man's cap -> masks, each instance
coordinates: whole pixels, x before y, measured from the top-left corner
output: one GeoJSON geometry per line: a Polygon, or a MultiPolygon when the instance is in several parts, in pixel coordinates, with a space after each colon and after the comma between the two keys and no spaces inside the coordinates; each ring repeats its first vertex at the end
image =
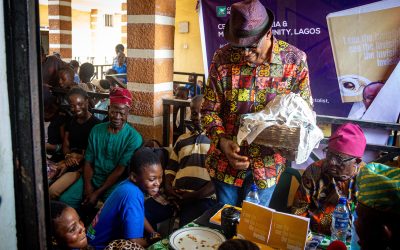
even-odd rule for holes
{"type": "Polygon", "coordinates": [[[132,103],[132,96],[129,90],[123,88],[117,87],[110,89],[110,95],[109,100],[110,98],[110,104],[124,104],[130,107],[132,103]]]}
{"type": "Polygon", "coordinates": [[[239,47],[245,47],[253,44],[260,40],[268,31],[272,26],[274,20],[274,16],[273,12],[262,4],[257,0],[247,0],[241,2],[235,3],[231,5],[231,11],[230,17],[228,21],[225,25],[224,32],[224,37],[231,45],[239,47]]]}
{"type": "Polygon", "coordinates": [[[364,134],[362,130],[357,124],[347,123],[340,126],[332,135],[329,140],[328,145],[328,149],[338,153],[343,153],[355,157],[361,158],[364,153],[366,145],[366,139],[364,134]]]}

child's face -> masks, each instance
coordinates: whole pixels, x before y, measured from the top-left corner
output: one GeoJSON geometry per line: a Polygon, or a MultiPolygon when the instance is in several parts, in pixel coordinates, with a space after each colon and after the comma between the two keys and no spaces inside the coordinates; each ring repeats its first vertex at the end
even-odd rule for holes
{"type": "Polygon", "coordinates": [[[62,88],[70,88],[72,84],[72,79],[70,79],[70,77],[65,73],[61,73],[59,76],[59,86],[62,88]]]}
{"type": "Polygon", "coordinates": [[[196,130],[202,130],[200,121],[201,119],[201,113],[200,113],[202,101],[198,101],[196,102],[192,102],[190,107],[191,109],[191,119],[196,130]]]}
{"type": "Polygon", "coordinates": [[[85,118],[88,113],[88,100],[84,98],[84,97],[80,95],[74,94],[69,97],[69,100],[71,111],[76,118],[85,118]]]}
{"type": "Polygon", "coordinates": [[[181,88],[177,90],[176,97],[177,99],[186,100],[188,99],[188,92],[190,92],[186,89],[187,90],[183,89],[181,89],[181,88]]]}
{"type": "Polygon", "coordinates": [[[125,63],[125,56],[123,54],[119,54],[118,57],[118,65],[121,66],[125,63]]]}
{"type": "Polygon", "coordinates": [[[158,193],[162,180],[162,172],[163,174],[162,168],[160,164],[152,164],[154,165],[149,165],[143,168],[142,173],[134,178],[135,182],[141,189],[143,191],[148,194],[152,196],[158,193]]]}
{"type": "Polygon", "coordinates": [[[56,219],[55,224],[56,224],[55,231],[56,237],[59,243],[70,248],[76,248],[80,249],[87,246],[87,241],[85,229],[83,222],[80,219],[77,213],[74,208],[68,207],[62,213],[60,217],[56,219]]]}
{"type": "Polygon", "coordinates": [[[44,108],[44,118],[45,122],[47,122],[51,121],[51,120],[57,112],[58,108],[57,105],[53,104],[54,105],[49,105],[49,106],[44,108]]]}

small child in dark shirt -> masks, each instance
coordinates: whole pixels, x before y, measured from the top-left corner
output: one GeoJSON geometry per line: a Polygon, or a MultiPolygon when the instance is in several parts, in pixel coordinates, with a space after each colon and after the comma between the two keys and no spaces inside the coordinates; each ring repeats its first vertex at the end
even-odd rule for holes
{"type": "Polygon", "coordinates": [[[64,112],[60,109],[60,105],[59,105],[55,96],[50,95],[45,99],[44,106],[44,119],[48,124],[47,132],[46,151],[47,154],[50,155],[50,161],[57,162],[63,159],[62,150],[62,145],[65,133],[65,125],[68,121],[69,117],[66,112],[64,112]]]}
{"type": "Polygon", "coordinates": [[[73,69],[74,73],[74,83],[78,84],[79,82],[80,84],[80,80],[78,72],[79,68],[79,62],[75,60],[71,60],[70,63],[70,67],[73,69]]]}

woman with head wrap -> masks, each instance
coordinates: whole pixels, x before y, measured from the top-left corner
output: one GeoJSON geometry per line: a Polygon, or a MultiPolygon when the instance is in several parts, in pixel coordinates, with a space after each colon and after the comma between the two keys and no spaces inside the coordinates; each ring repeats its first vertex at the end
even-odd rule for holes
{"type": "Polygon", "coordinates": [[[358,217],[355,222],[355,226],[359,239],[359,243],[362,250],[367,250],[372,249],[376,250],[383,249],[398,249],[400,245],[400,169],[387,166],[377,163],[370,163],[361,169],[357,179],[358,197],[357,195],[358,202],[356,210],[358,217]]]}
{"type": "Polygon", "coordinates": [[[339,127],[330,138],[326,152],[326,158],[315,162],[306,169],[302,177],[302,182],[297,191],[292,209],[294,214],[310,218],[310,229],[315,232],[330,235],[330,230],[333,211],[338,203],[339,197],[346,197],[352,211],[354,207],[355,191],[354,180],[360,168],[365,163],[361,163],[361,157],[363,156],[366,145],[366,139],[362,130],[358,125],[348,123],[339,127]]]}

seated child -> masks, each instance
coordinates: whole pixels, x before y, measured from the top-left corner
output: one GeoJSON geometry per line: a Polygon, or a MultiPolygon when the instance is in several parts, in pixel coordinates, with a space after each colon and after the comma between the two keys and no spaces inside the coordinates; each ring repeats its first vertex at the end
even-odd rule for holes
{"type": "Polygon", "coordinates": [[[292,210],[294,214],[310,218],[310,229],[314,232],[329,235],[331,234],[330,226],[331,228],[332,214],[340,197],[346,197],[348,201],[349,205],[354,205],[355,197],[355,178],[360,168],[364,163],[360,164],[366,145],[366,139],[362,130],[358,125],[348,123],[339,127],[332,135],[329,140],[326,154],[326,158],[315,162],[307,167],[302,177],[302,181],[296,193],[292,210]]]}
{"type": "Polygon", "coordinates": [[[113,87],[119,86],[118,81],[121,81],[115,76],[113,75],[117,74],[117,71],[111,68],[112,69],[108,69],[105,74],[105,79],[109,81],[110,84],[110,88],[114,88],[113,87]]]}
{"type": "Polygon", "coordinates": [[[148,241],[142,237],[145,229],[144,202],[144,194],[155,195],[159,190],[162,179],[162,168],[158,157],[150,148],[140,148],[133,156],[131,161],[129,177],[117,187],[106,201],[104,205],[90,225],[87,234],[90,244],[97,249],[103,249],[112,241],[118,239],[126,239],[135,242],[144,247],[148,245],[148,241]]]}
{"type": "Polygon", "coordinates": [[[205,158],[210,146],[210,141],[201,127],[200,118],[200,110],[203,99],[203,95],[197,95],[192,100],[190,108],[191,110],[191,119],[194,127],[193,131],[185,133],[178,138],[173,150],[170,155],[170,159],[165,171],[165,191],[167,195],[178,203],[179,207],[180,226],[185,225],[201,215],[207,210],[216,204],[213,184],[205,166],[205,158]]]}
{"type": "Polygon", "coordinates": [[[63,164],[58,164],[64,168],[60,171],[63,173],[68,170],[73,170],[64,174],[50,186],[49,191],[50,197],[54,199],[59,197],[61,193],[71,185],[79,178],[80,174],[78,171],[83,162],[84,154],[88,144],[88,137],[93,127],[100,122],[99,120],[92,115],[89,111],[88,95],[82,88],[74,87],[67,93],[67,97],[73,117],[65,126],[65,134],[63,144],[63,151],[65,158],[63,164]]]}
{"type": "Polygon", "coordinates": [[[91,81],[94,75],[95,70],[93,64],[89,63],[84,63],[80,66],[79,73],[79,77],[81,82],[77,85],[86,91],[89,92],[96,92],[95,85],[94,87],[91,83],[91,81]]]}
{"type": "Polygon", "coordinates": [[[54,87],[59,86],[59,82],[58,71],[62,68],[64,68],[68,66],[66,63],[55,56],[51,55],[52,56],[47,56],[45,60],[43,61],[41,69],[42,69],[42,80],[43,86],[50,87],[54,87]]]}
{"type": "Polygon", "coordinates": [[[59,81],[59,87],[65,89],[70,89],[74,84],[75,86],[74,79],[74,71],[69,66],[65,66],[67,67],[62,68],[58,71],[59,81]]]}
{"type": "Polygon", "coordinates": [[[175,95],[176,99],[185,100],[187,100],[189,97],[189,91],[186,87],[182,86],[181,86],[177,88],[175,95]]]}
{"type": "Polygon", "coordinates": [[[60,162],[63,158],[62,149],[62,145],[65,134],[65,125],[70,119],[69,115],[61,109],[56,97],[50,94],[45,100],[44,103],[44,121],[48,124],[47,129],[47,138],[45,146],[47,155],[48,155],[50,160],[54,162],[60,162]]]}
{"type": "Polygon", "coordinates": [[[188,82],[185,86],[189,91],[189,97],[191,98],[197,95],[201,94],[201,85],[198,85],[203,82],[199,81],[194,85],[192,84],[194,84],[196,80],[195,81],[195,76],[196,75],[192,74],[190,76],[189,74],[188,80],[189,84],[188,82]]]}
{"type": "Polygon", "coordinates": [[[52,249],[86,249],[88,245],[85,228],[76,211],[71,207],[61,202],[55,201],[51,201],[50,205],[51,213],[52,242],[52,249]]]}
{"type": "MultiPolygon", "coordinates": [[[[157,195],[153,195],[145,198],[145,216],[152,228],[157,228],[157,224],[162,222],[170,218],[174,214],[174,209],[173,205],[169,202],[162,184],[157,195]]],[[[162,147],[160,142],[154,139],[150,139],[152,140],[148,140],[144,143],[144,147],[152,149],[154,153],[158,155],[161,164],[164,171],[168,163],[169,155],[168,150],[162,147]]]]}
{"type": "MultiPolygon", "coordinates": [[[[117,59],[117,64],[114,64],[111,68],[117,72],[117,74],[126,74],[127,72],[126,56],[125,55],[123,52],[118,52],[117,59]]],[[[123,83],[126,83],[126,76],[124,77],[119,77],[120,81],[121,79],[123,83]]]]}
{"type": "Polygon", "coordinates": [[[358,203],[356,209],[358,217],[355,222],[355,226],[359,239],[359,243],[362,250],[397,249],[400,245],[400,168],[393,168],[377,163],[370,163],[361,169],[357,177],[358,197],[358,203]]]}
{"type": "Polygon", "coordinates": [[[79,73],[78,75],[79,66],[79,62],[75,60],[71,60],[69,64],[72,69],[73,69],[74,73],[74,82],[75,84],[79,84],[80,82],[79,73]]]}

